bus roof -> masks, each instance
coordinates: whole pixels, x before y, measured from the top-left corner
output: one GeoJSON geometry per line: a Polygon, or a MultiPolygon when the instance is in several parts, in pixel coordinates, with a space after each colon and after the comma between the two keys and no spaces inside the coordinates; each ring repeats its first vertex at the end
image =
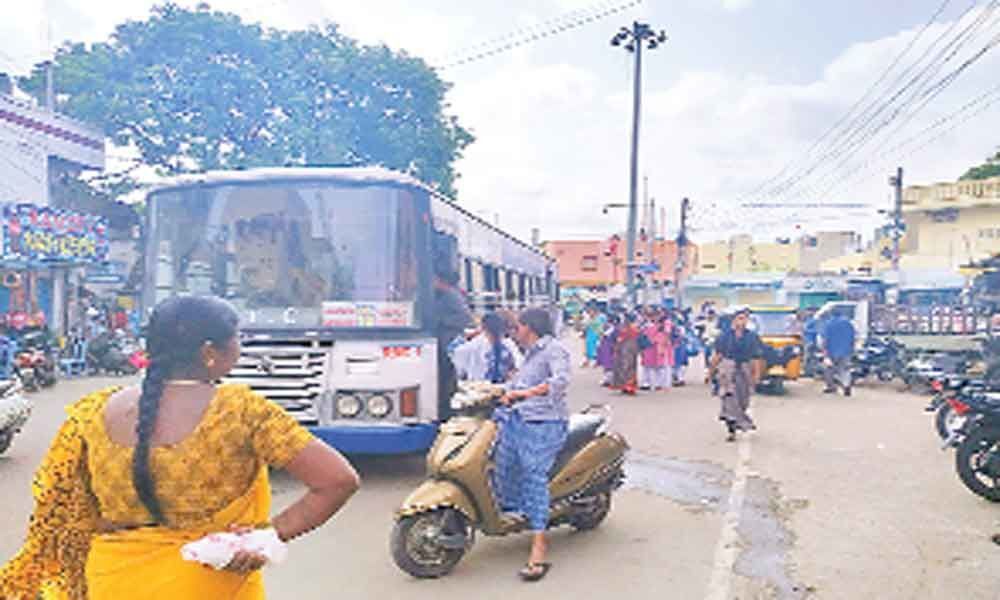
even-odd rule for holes
{"type": "Polygon", "coordinates": [[[214,171],[176,176],[152,187],[150,193],[180,188],[202,185],[215,185],[244,184],[275,180],[294,181],[305,181],[321,179],[333,179],[354,184],[386,184],[413,187],[433,191],[426,185],[409,175],[377,166],[365,167],[272,167],[237,170],[214,171]]]}

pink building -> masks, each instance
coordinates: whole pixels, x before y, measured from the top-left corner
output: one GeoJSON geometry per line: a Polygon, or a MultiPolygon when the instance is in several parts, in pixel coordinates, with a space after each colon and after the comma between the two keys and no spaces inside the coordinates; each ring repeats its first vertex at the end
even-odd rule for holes
{"type": "MultiPolygon", "coordinates": [[[[564,287],[585,287],[602,286],[625,283],[626,275],[626,241],[613,238],[609,240],[563,240],[546,242],[543,246],[546,252],[558,262],[560,284],[564,287]]],[[[674,240],[657,240],[653,245],[653,259],[660,269],[652,274],[654,281],[673,281],[677,256],[677,246],[674,240]]],[[[688,277],[696,263],[697,247],[689,243],[686,249],[687,258],[683,275],[688,277]]],[[[643,263],[649,262],[650,243],[646,241],[638,241],[636,247],[636,262],[643,263]]]]}

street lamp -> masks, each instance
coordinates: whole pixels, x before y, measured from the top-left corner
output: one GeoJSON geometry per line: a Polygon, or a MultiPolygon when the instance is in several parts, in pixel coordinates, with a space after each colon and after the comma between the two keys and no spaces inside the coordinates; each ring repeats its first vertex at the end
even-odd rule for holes
{"type": "Polygon", "coordinates": [[[625,50],[634,54],[633,120],[631,146],[630,189],[627,237],[626,286],[630,304],[634,307],[636,296],[633,288],[638,201],[638,150],[641,107],[641,74],[643,45],[651,51],[667,41],[667,37],[664,31],[655,32],[649,24],[634,22],[631,28],[623,27],[614,35],[610,42],[613,47],[624,46],[625,50]]]}

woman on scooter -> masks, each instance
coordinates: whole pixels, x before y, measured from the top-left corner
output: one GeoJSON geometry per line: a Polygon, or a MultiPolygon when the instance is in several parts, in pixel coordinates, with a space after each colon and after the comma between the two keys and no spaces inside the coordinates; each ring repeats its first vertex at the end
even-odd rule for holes
{"type": "Polygon", "coordinates": [[[524,363],[507,387],[508,392],[500,401],[505,405],[497,409],[496,418],[501,428],[496,453],[498,499],[502,510],[525,518],[534,536],[529,560],[519,574],[524,581],[538,581],[546,575],[551,565],[546,562],[547,544],[545,533],[548,524],[550,504],[549,489],[549,472],[567,436],[568,410],[565,397],[570,378],[570,352],[555,338],[549,314],[543,309],[529,309],[519,314],[514,337],[525,352],[524,363]]]}

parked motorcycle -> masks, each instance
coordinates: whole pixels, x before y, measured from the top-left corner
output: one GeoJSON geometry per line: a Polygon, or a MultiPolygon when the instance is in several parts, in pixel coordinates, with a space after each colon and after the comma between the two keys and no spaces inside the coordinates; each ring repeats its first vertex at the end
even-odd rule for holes
{"type": "Polygon", "coordinates": [[[88,344],[86,360],[90,372],[96,374],[127,376],[136,374],[147,362],[143,360],[143,352],[137,343],[129,339],[120,331],[108,331],[97,336],[88,344]]]}
{"type": "Polygon", "coordinates": [[[904,347],[899,342],[892,338],[882,339],[870,338],[852,358],[852,377],[856,382],[874,375],[880,381],[888,383],[903,373],[902,357],[904,353],[904,347]]]}
{"type": "Polygon", "coordinates": [[[967,352],[956,353],[936,352],[918,354],[908,361],[903,369],[902,379],[909,390],[922,391],[931,390],[932,381],[943,379],[947,377],[966,375],[975,362],[974,356],[967,352]]]}
{"type": "Polygon", "coordinates": [[[957,442],[956,461],[956,469],[960,479],[970,491],[990,501],[1000,502],[1000,392],[972,392],[949,400],[955,411],[965,417],[965,421],[954,437],[957,442]]]}
{"type": "Polygon", "coordinates": [[[52,387],[57,381],[57,362],[53,344],[47,332],[41,331],[31,331],[20,337],[18,350],[14,357],[14,368],[25,390],[31,392],[36,391],[41,387],[52,387]]]}
{"type": "Polygon", "coordinates": [[[962,400],[972,394],[988,391],[985,381],[981,379],[967,376],[952,376],[934,380],[930,386],[935,394],[925,410],[935,413],[935,428],[944,443],[942,448],[955,447],[961,439],[967,419],[968,405],[962,400]]]}
{"type": "Polygon", "coordinates": [[[15,436],[19,432],[30,417],[32,406],[30,399],[22,393],[22,386],[17,378],[0,380],[0,456],[8,450],[15,436]]]}
{"type": "MultiPolygon", "coordinates": [[[[494,471],[491,453],[499,429],[491,416],[503,391],[496,386],[475,382],[462,383],[451,404],[457,415],[442,425],[438,436],[427,457],[428,479],[406,498],[397,513],[391,536],[391,552],[397,567],[415,577],[432,578],[447,575],[471,547],[477,530],[489,536],[501,536],[526,530],[525,520],[502,517],[496,501],[491,476],[494,471]]],[[[628,445],[621,435],[608,433],[609,417],[591,410],[570,417],[567,439],[550,473],[551,508],[549,526],[570,525],[578,530],[593,530],[605,519],[611,508],[611,495],[624,481],[623,465],[628,445]]]]}

